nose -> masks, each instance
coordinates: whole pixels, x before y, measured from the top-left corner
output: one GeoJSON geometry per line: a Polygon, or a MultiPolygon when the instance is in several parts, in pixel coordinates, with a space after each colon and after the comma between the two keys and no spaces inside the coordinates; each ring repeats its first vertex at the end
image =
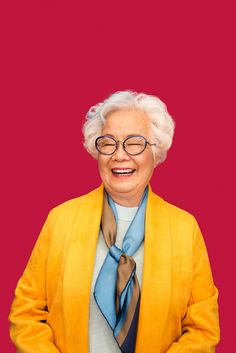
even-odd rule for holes
{"type": "Polygon", "coordinates": [[[129,160],[130,158],[130,157],[126,152],[123,147],[123,146],[122,142],[118,142],[118,146],[117,149],[112,156],[112,159],[118,161],[129,160]]]}

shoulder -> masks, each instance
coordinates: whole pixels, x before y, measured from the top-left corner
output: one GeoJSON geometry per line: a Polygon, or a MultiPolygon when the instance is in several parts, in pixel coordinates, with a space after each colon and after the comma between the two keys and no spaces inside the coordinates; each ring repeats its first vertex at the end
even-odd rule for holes
{"type": "Polygon", "coordinates": [[[171,237],[175,251],[179,251],[184,253],[187,257],[187,253],[191,253],[193,249],[200,254],[205,251],[205,247],[204,240],[202,235],[201,230],[196,219],[194,215],[187,211],[165,200],[157,194],[154,194],[153,197],[155,205],[155,218],[159,218],[158,224],[161,224],[161,228],[165,231],[168,230],[171,235],[171,237]]]}
{"type": "Polygon", "coordinates": [[[186,210],[179,207],[166,200],[160,196],[154,193],[153,192],[153,196],[154,204],[156,205],[157,213],[157,217],[160,212],[163,218],[164,216],[172,226],[173,227],[177,230],[178,229],[182,230],[186,229],[194,231],[197,226],[197,222],[195,216],[186,210]]]}
{"type": "Polygon", "coordinates": [[[169,216],[172,217],[179,219],[183,219],[191,221],[195,220],[195,217],[191,213],[186,210],[181,208],[174,204],[164,199],[164,198],[157,194],[152,191],[152,198],[157,206],[158,207],[165,209],[166,212],[168,212],[169,216]]]}
{"type": "Polygon", "coordinates": [[[103,186],[99,186],[99,187],[93,190],[88,193],[66,201],[58,205],[51,209],[48,216],[51,220],[53,222],[57,221],[61,219],[71,221],[71,218],[73,218],[79,213],[85,213],[87,209],[92,209],[93,207],[97,207],[102,201],[103,190],[103,186]]]}

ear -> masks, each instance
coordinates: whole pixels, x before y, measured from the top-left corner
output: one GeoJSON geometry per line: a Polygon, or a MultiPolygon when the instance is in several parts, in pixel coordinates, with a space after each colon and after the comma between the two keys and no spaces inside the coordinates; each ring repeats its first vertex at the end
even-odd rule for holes
{"type": "Polygon", "coordinates": [[[153,153],[154,163],[154,170],[156,168],[159,163],[157,156],[154,154],[153,153]]]}
{"type": "Polygon", "coordinates": [[[157,160],[157,159],[155,159],[154,164],[154,170],[158,165],[159,164],[157,160]]]}

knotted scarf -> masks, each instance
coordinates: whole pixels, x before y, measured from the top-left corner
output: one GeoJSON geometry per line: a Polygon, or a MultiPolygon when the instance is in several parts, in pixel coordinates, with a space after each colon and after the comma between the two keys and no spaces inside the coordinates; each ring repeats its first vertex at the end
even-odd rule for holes
{"type": "Polygon", "coordinates": [[[111,197],[104,192],[103,210],[102,214],[101,225],[102,230],[105,241],[109,249],[96,281],[94,291],[94,298],[100,310],[110,326],[113,332],[114,337],[122,353],[135,353],[135,348],[140,300],[140,288],[136,274],[136,263],[132,257],[141,245],[144,239],[145,213],[148,188],[146,188],[143,197],[136,214],[125,235],[123,241],[122,250],[115,245],[117,230],[118,218],[115,204],[111,197]]]}

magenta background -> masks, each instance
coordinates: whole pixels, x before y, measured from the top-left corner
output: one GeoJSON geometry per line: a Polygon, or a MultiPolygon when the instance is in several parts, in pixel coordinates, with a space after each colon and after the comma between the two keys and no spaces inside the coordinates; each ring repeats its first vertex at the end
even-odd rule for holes
{"type": "Polygon", "coordinates": [[[45,1],[39,2],[22,2],[2,4],[0,24],[1,28],[2,70],[1,119],[3,125],[1,129],[1,187],[2,222],[1,271],[1,307],[0,338],[1,352],[12,353],[16,351],[9,339],[7,317],[17,281],[22,273],[46,216],[50,209],[61,202],[85,193],[100,184],[95,161],[83,150],[81,129],[83,118],[88,108],[116,90],[131,89],[157,95],[165,102],[177,125],[173,146],[165,163],[156,169],[152,182],[153,189],[168,201],[193,213],[200,224],[208,249],[215,281],[220,293],[219,299],[222,337],[217,353],[232,352],[235,342],[235,270],[233,264],[235,257],[234,205],[235,157],[233,153],[235,133],[235,14],[232,1],[146,1],[66,1],[45,1]]]}

